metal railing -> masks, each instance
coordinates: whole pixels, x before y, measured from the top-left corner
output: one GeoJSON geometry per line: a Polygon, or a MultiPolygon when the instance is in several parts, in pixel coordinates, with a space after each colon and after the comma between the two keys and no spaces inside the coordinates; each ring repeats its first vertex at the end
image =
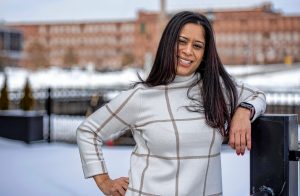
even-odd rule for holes
{"type": "MultiPolygon", "coordinates": [[[[35,103],[34,110],[44,111],[49,117],[52,115],[63,115],[83,117],[87,116],[110,100],[120,92],[129,88],[128,86],[116,86],[114,87],[88,88],[58,88],[40,89],[33,92],[33,95],[35,99],[35,103]]],[[[268,103],[266,113],[275,114],[298,114],[300,117],[300,89],[284,90],[276,89],[278,90],[263,89],[266,95],[268,103]]],[[[19,102],[22,96],[22,92],[18,91],[14,91],[9,93],[11,102],[9,107],[12,109],[19,109],[19,102]]],[[[52,127],[55,126],[50,119],[48,125],[49,135],[51,135],[52,127]]],[[[134,144],[127,139],[126,140],[116,141],[116,143],[121,144],[124,142],[126,144],[134,144]]],[[[129,138],[131,137],[130,130],[124,137],[129,138]]],[[[49,137],[48,140],[52,140],[49,137]]]]}
{"type": "MultiPolygon", "coordinates": [[[[83,88],[73,89],[75,88],[63,89],[51,88],[49,94],[49,89],[40,89],[33,92],[35,100],[35,110],[47,110],[47,104],[46,102],[50,100],[52,103],[51,113],[59,115],[77,115],[82,116],[86,115],[86,113],[89,107],[93,107],[92,110],[98,108],[120,92],[129,88],[128,86],[117,86],[115,87],[105,87],[89,89],[87,88],[83,88]],[[97,103],[95,103],[95,99],[97,99],[97,103]]],[[[271,113],[284,114],[291,113],[300,115],[300,89],[286,90],[277,90],[263,89],[266,95],[267,101],[267,109],[266,113],[271,113]]],[[[22,92],[14,91],[10,92],[11,106],[10,104],[11,109],[19,109],[19,102],[22,96],[22,92]]]]}

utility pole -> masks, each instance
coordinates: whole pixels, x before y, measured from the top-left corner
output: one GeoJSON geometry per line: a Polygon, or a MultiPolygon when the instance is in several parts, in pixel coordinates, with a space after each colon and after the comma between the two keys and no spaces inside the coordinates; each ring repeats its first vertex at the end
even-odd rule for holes
{"type": "Polygon", "coordinates": [[[167,16],[166,11],[166,0],[160,0],[160,7],[159,20],[158,25],[159,23],[159,33],[162,34],[164,28],[166,23],[167,18],[166,14],[167,16]]]}
{"type": "MultiPolygon", "coordinates": [[[[158,43],[161,37],[167,21],[166,6],[166,0],[160,0],[160,9],[159,14],[157,18],[156,25],[156,35],[154,36],[154,40],[158,41],[156,42],[158,43]]],[[[144,57],[144,67],[146,78],[149,73],[153,64],[153,55],[151,51],[151,47],[147,47],[147,50],[144,57]]]]}

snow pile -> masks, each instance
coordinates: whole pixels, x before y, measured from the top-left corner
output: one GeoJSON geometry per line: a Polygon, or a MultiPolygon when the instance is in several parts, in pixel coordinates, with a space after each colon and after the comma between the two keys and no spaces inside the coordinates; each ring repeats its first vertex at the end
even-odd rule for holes
{"type": "MultiPolygon", "coordinates": [[[[143,71],[138,69],[128,68],[121,71],[111,72],[99,72],[91,70],[83,70],[74,68],[69,70],[62,69],[57,67],[52,67],[48,69],[42,69],[34,72],[19,68],[6,68],[5,72],[8,76],[8,86],[10,90],[15,90],[22,89],[25,83],[26,78],[28,77],[33,88],[36,89],[52,87],[55,88],[93,88],[119,86],[126,86],[138,80],[137,73],[138,73],[143,77],[143,71]]],[[[300,88],[300,66],[299,64],[292,67],[287,67],[284,65],[267,65],[269,66],[254,65],[226,66],[226,70],[231,74],[244,82],[254,86],[260,87],[264,89],[293,88],[300,88]]],[[[0,87],[3,84],[4,74],[0,72],[0,87]]]]}
{"type": "Polygon", "coordinates": [[[281,89],[285,88],[289,89],[296,88],[300,88],[300,68],[296,68],[294,69],[290,69],[285,71],[281,71],[272,73],[267,73],[260,75],[255,75],[243,78],[243,81],[254,86],[272,89],[281,89]]]}
{"type": "MultiPolygon", "coordinates": [[[[6,68],[5,71],[8,77],[8,88],[11,90],[15,90],[22,89],[25,83],[27,77],[29,78],[31,85],[33,89],[48,88],[48,87],[59,88],[82,88],[86,87],[90,88],[94,88],[102,86],[117,86],[128,85],[137,80],[137,72],[142,76],[142,74],[140,70],[129,68],[122,71],[110,72],[106,72],[106,73],[87,70],[74,69],[68,70],[60,69],[62,68],[53,67],[49,69],[38,70],[34,72],[19,68],[6,68]]],[[[0,86],[2,86],[4,79],[4,74],[0,72],[0,86]]]]}

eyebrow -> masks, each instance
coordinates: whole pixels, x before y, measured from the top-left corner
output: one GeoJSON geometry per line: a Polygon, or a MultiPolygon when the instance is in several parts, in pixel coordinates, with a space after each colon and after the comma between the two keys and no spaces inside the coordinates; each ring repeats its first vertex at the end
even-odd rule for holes
{"type": "MultiPolygon", "coordinates": [[[[188,38],[180,35],[179,38],[183,38],[187,40],[190,40],[188,38]]],[[[195,42],[201,43],[205,45],[205,42],[197,40],[195,42]]]]}

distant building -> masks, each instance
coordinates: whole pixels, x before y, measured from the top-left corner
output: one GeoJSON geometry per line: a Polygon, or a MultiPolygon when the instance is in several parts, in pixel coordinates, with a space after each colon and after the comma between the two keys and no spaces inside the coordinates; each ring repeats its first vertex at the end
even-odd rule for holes
{"type": "MultiPolygon", "coordinates": [[[[261,64],[284,63],[288,57],[295,62],[300,62],[300,15],[296,16],[286,16],[273,9],[271,4],[267,3],[259,7],[234,10],[197,10],[200,12],[206,14],[213,24],[219,54],[223,63],[228,65],[245,64],[261,64]]],[[[138,60],[142,60],[142,57],[148,50],[154,57],[158,41],[158,23],[159,15],[155,13],[140,12],[137,20],[138,28],[140,31],[139,36],[135,36],[137,45],[135,53],[138,60]]],[[[174,14],[169,14],[167,18],[171,18],[174,14]]]]}
{"type": "Polygon", "coordinates": [[[0,69],[1,69],[6,66],[14,66],[18,65],[20,58],[21,60],[21,56],[23,37],[21,31],[9,28],[9,27],[4,26],[0,26],[0,69]]]}
{"type": "MultiPolygon", "coordinates": [[[[26,66],[32,65],[34,51],[40,51],[44,59],[39,59],[42,64],[56,65],[65,67],[69,67],[74,65],[85,66],[89,64],[95,65],[99,69],[119,69],[125,66],[131,66],[142,67],[146,64],[151,63],[156,53],[157,46],[161,35],[161,31],[168,20],[173,14],[164,15],[164,13],[140,11],[136,20],[129,21],[86,21],[60,22],[12,23],[10,26],[22,31],[24,35],[24,57],[22,64],[26,66]],[[38,45],[39,50],[33,50],[35,45],[38,45]],[[146,63],[144,59],[148,59],[146,63]]],[[[300,16],[286,16],[273,9],[271,4],[266,3],[261,6],[252,8],[233,10],[197,10],[205,14],[209,17],[213,24],[216,35],[217,48],[224,64],[260,64],[283,63],[287,57],[291,61],[300,62],[300,16]]]]}
{"type": "Polygon", "coordinates": [[[247,9],[236,11],[231,10],[223,11],[219,11],[214,14],[214,19],[213,23],[216,34],[217,45],[221,58],[225,64],[260,64],[283,63],[287,57],[291,57],[295,61],[300,62],[300,15],[296,16],[285,16],[278,12],[274,11],[271,4],[266,4],[260,7],[252,9],[247,9]]]}
{"type": "Polygon", "coordinates": [[[56,65],[64,67],[79,65],[93,64],[97,67],[103,69],[117,69],[127,64],[134,64],[134,56],[133,52],[134,44],[134,39],[135,23],[131,21],[127,22],[98,22],[87,21],[83,22],[68,22],[38,23],[33,23],[11,24],[11,26],[20,30],[24,33],[25,41],[24,45],[25,57],[22,63],[30,67],[33,63],[30,57],[33,53],[29,52],[35,46],[39,46],[44,52],[45,58],[44,65],[56,65]]]}

